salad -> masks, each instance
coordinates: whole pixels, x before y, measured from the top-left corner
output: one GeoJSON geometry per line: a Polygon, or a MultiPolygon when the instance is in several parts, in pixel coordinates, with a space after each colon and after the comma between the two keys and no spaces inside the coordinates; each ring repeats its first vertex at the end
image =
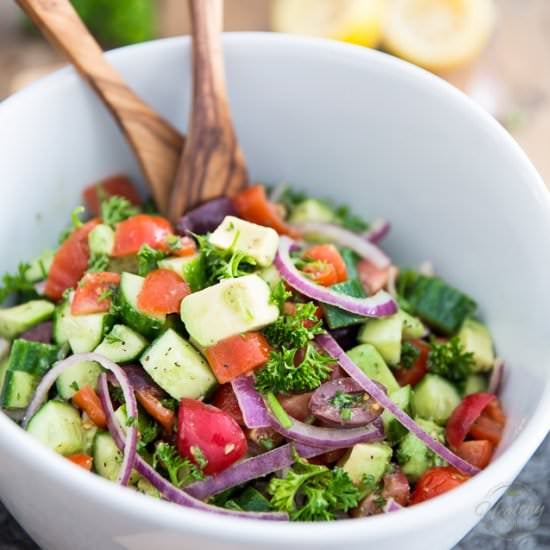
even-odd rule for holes
{"type": "Polygon", "coordinates": [[[84,207],[77,208],[56,249],[4,276],[0,294],[0,333],[4,358],[0,363],[0,403],[3,411],[48,448],[81,467],[114,482],[180,505],[232,516],[277,520],[324,521],[386,513],[425,501],[462,484],[488,465],[502,435],[506,419],[497,397],[504,362],[496,357],[490,331],[476,316],[476,301],[434,274],[429,264],[415,270],[397,268],[378,245],[390,229],[383,219],[369,224],[346,209],[279,185],[268,193],[262,185],[251,186],[233,198],[220,197],[185,214],[174,227],[140,196],[127,177],[117,176],[84,189],[84,207]]]}

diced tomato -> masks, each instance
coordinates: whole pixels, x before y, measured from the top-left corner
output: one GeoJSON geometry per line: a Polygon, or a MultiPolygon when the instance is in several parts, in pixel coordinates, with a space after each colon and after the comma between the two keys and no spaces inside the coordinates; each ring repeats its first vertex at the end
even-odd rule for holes
{"type": "Polygon", "coordinates": [[[374,294],[386,286],[392,266],[385,268],[380,268],[366,259],[362,259],[357,263],[357,268],[360,280],[366,293],[370,295],[374,294]]]}
{"type": "Polygon", "coordinates": [[[251,332],[240,335],[237,335],[223,340],[205,350],[205,355],[216,377],[220,383],[228,382],[240,375],[248,372],[264,364],[267,360],[270,354],[271,348],[265,337],[259,332],[251,332]]]}
{"type": "Polygon", "coordinates": [[[499,399],[494,399],[486,406],[482,414],[486,415],[493,420],[498,424],[504,427],[506,421],[506,417],[503,412],[500,403],[499,399]]]}
{"type": "Polygon", "coordinates": [[[91,421],[99,428],[105,428],[107,425],[107,419],[99,397],[95,391],[91,386],[84,386],[75,393],[72,399],[74,405],[75,405],[87,414],[91,421]]]}
{"type": "Polygon", "coordinates": [[[176,244],[169,245],[167,241],[163,247],[162,244],[160,249],[171,254],[171,255],[180,257],[192,255],[196,253],[197,249],[195,241],[190,237],[186,236],[182,237],[176,237],[176,244]]]}
{"type": "Polygon", "coordinates": [[[71,306],[71,313],[74,315],[80,315],[100,313],[109,311],[112,302],[111,293],[112,289],[119,285],[120,281],[120,274],[109,272],[93,272],[85,275],[76,289],[71,306]]]}
{"type": "Polygon", "coordinates": [[[167,246],[167,240],[173,233],[171,224],[163,217],[143,214],[139,214],[121,222],[116,226],[114,247],[112,255],[116,257],[125,256],[137,253],[143,245],[147,244],[153,248],[160,250],[166,250],[167,246]]]}
{"type": "Polygon", "coordinates": [[[93,184],[86,187],[83,192],[83,199],[88,210],[95,216],[100,215],[100,207],[102,200],[114,196],[118,196],[126,198],[129,202],[137,206],[141,204],[141,199],[139,194],[133,184],[127,176],[123,175],[115,175],[93,184]]]}
{"type": "Polygon", "coordinates": [[[93,457],[89,455],[85,454],[75,454],[65,457],[69,460],[75,464],[88,471],[91,471],[93,463],[93,457]]]}
{"type": "Polygon", "coordinates": [[[44,293],[52,300],[59,300],[66,289],[75,287],[82,277],[88,268],[89,254],[88,235],[97,224],[101,223],[97,218],[88,222],[73,232],[61,245],[55,254],[53,262],[49,271],[44,293]]]}
{"type": "Polygon", "coordinates": [[[427,363],[430,346],[425,342],[419,339],[414,339],[407,341],[411,344],[420,352],[417,359],[410,368],[402,367],[398,368],[394,373],[397,381],[401,386],[410,385],[414,386],[419,383],[426,373],[427,371],[427,363]]]}
{"type": "Polygon", "coordinates": [[[299,233],[284,222],[277,211],[275,205],[269,202],[266,195],[264,186],[258,184],[254,186],[249,187],[234,197],[233,201],[239,217],[251,222],[261,225],[271,227],[276,230],[279,234],[288,235],[293,238],[299,238],[299,233]]]}
{"type": "Polygon", "coordinates": [[[470,441],[464,441],[456,450],[457,455],[469,463],[481,469],[485,468],[489,463],[493,454],[494,446],[492,442],[487,440],[475,440],[470,441]]]}
{"type": "Polygon", "coordinates": [[[245,455],[247,451],[247,442],[243,431],[230,415],[215,407],[196,400],[184,398],[180,404],[178,421],[177,445],[180,455],[200,465],[201,454],[206,460],[207,464],[204,470],[205,474],[215,474],[225,469],[245,455]]]}
{"type": "Polygon", "coordinates": [[[306,393],[290,395],[279,394],[277,397],[281,405],[290,416],[300,421],[304,421],[311,416],[309,408],[309,402],[313,393],[314,392],[306,392],[306,393]]]}
{"type": "Polygon", "coordinates": [[[398,469],[395,472],[384,475],[383,484],[382,497],[387,500],[392,498],[400,505],[405,506],[408,504],[410,497],[410,486],[406,475],[398,469]]]}
{"type": "MultiPolygon", "coordinates": [[[[454,410],[447,423],[446,430],[446,438],[452,448],[458,448],[465,439],[472,426],[490,402],[496,399],[494,394],[484,392],[480,392],[466,396],[458,406],[454,410]]],[[[479,439],[487,439],[492,440],[488,437],[479,437],[479,439]]]]}
{"type": "Polygon", "coordinates": [[[471,477],[464,474],[451,467],[435,467],[428,470],[420,477],[412,494],[410,504],[417,504],[440,495],[457,487],[469,479],[471,477]]]}
{"type": "Polygon", "coordinates": [[[322,286],[330,286],[337,283],[338,279],[336,268],[331,264],[321,261],[314,261],[316,262],[307,263],[301,270],[314,282],[322,286]]]}
{"type": "Polygon", "coordinates": [[[229,415],[241,426],[245,426],[243,416],[239,405],[231,384],[227,383],[218,387],[213,397],[212,405],[220,409],[229,415]]]}
{"type": "Polygon", "coordinates": [[[336,271],[337,283],[346,281],[348,277],[346,265],[341,255],[336,247],[331,244],[322,244],[320,245],[316,245],[307,249],[302,255],[305,259],[323,262],[332,265],[336,271]]]}
{"type": "Polygon", "coordinates": [[[188,296],[191,292],[189,284],[173,271],[165,269],[158,269],[149,273],[146,277],[142,288],[138,296],[138,308],[144,312],[154,314],[167,314],[179,312],[181,302],[184,297],[188,296]]]}
{"type": "Polygon", "coordinates": [[[495,445],[499,444],[502,437],[503,430],[503,426],[482,413],[473,423],[468,433],[474,440],[487,440],[495,445]]]}
{"type": "Polygon", "coordinates": [[[149,415],[161,425],[166,433],[172,434],[175,421],[175,412],[165,407],[157,396],[149,389],[145,388],[135,389],[136,399],[149,415]]]}

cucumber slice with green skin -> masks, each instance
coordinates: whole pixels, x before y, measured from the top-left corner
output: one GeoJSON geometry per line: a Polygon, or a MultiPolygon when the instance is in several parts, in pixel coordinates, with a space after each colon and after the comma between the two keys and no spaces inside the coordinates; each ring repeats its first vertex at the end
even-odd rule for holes
{"type": "Polygon", "coordinates": [[[50,269],[55,253],[53,250],[45,250],[38,258],[31,262],[29,268],[25,272],[25,278],[27,281],[35,283],[46,279],[50,269]]]}
{"type": "Polygon", "coordinates": [[[0,397],[2,394],[2,392],[5,378],[9,361],[9,357],[4,357],[0,362],[0,397]]]}
{"type": "Polygon", "coordinates": [[[94,389],[97,389],[98,379],[103,370],[98,363],[90,361],[84,361],[74,365],[63,371],[56,381],[56,386],[59,396],[66,400],[71,399],[78,390],[86,386],[90,386],[94,389]]]}
{"type": "Polygon", "coordinates": [[[356,280],[360,283],[357,267],[359,260],[359,256],[352,250],[348,248],[341,248],[340,251],[341,256],[346,266],[347,275],[349,280],[356,280]]]}
{"type": "MultiPolygon", "coordinates": [[[[382,419],[384,426],[384,431],[389,444],[394,445],[403,439],[407,435],[408,431],[389,411],[385,410],[382,414],[382,419]]],[[[413,390],[409,384],[389,394],[390,399],[402,410],[408,414],[410,414],[413,394],[413,390]]]]}
{"type": "Polygon", "coordinates": [[[334,221],[334,211],[325,203],[315,199],[306,199],[298,204],[293,208],[289,218],[290,223],[295,224],[309,222],[318,222],[329,223],[334,221]]]}
{"type": "Polygon", "coordinates": [[[140,311],[137,305],[139,295],[142,289],[145,279],[137,275],[124,272],[121,276],[121,283],[116,297],[118,308],[122,317],[126,324],[141,334],[149,338],[154,338],[162,331],[165,326],[166,320],[166,315],[153,315],[140,311]]]}
{"type": "MultiPolygon", "coordinates": [[[[94,438],[92,454],[93,458],[93,464],[95,472],[106,479],[112,481],[116,481],[123,461],[123,455],[116,445],[115,441],[109,433],[104,431],[98,431],[94,438]]],[[[130,477],[129,484],[134,484],[138,482],[140,475],[133,471],[130,477]]]]}
{"type": "Polygon", "coordinates": [[[95,438],[99,430],[94,424],[85,422],[83,424],[83,447],[82,452],[88,455],[93,456],[93,447],[95,438]]]}
{"type": "Polygon", "coordinates": [[[267,512],[273,510],[269,502],[258,490],[253,487],[249,486],[242,493],[237,496],[232,498],[231,501],[244,511],[255,512],[267,512]]]}
{"type": "Polygon", "coordinates": [[[482,374],[472,374],[467,377],[464,388],[463,397],[475,393],[482,392],[486,392],[488,388],[488,384],[487,377],[482,374]]]}
{"type": "Polygon", "coordinates": [[[151,345],[143,354],[140,361],[143,367],[156,383],[175,399],[188,398],[197,399],[205,397],[212,388],[216,385],[217,381],[208,364],[199,352],[188,342],[170,328],[151,344],[151,345]]]}
{"type": "Polygon", "coordinates": [[[13,307],[0,309],[0,337],[10,340],[41,322],[49,320],[53,315],[56,307],[51,303],[45,300],[33,300],[13,307]]]}
{"type": "Polygon", "coordinates": [[[389,394],[390,394],[400,389],[400,387],[391,371],[386,364],[383,358],[373,345],[369,344],[361,344],[348,351],[347,354],[352,361],[372,379],[380,383],[385,386],[389,394]]]}
{"type": "Polygon", "coordinates": [[[52,345],[18,339],[14,341],[8,360],[3,387],[2,398],[2,406],[9,409],[24,408],[29,405],[35,390],[41,378],[58,358],[58,348],[52,345]]]}
{"type": "Polygon", "coordinates": [[[73,353],[83,353],[93,351],[100,343],[104,335],[112,325],[113,321],[113,316],[109,313],[101,313],[75,316],[71,314],[71,304],[74,293],[71,293],[67,300],[58,307],[54,320],[53,333],[54,339],[57,344],[63,344],[68,342],[73,353]]]}
{"type": "MultiPolygon", "coordinates": [[[[409,432],[401,442],[397,450],[396,455],[397,461],[400,465],[403,472],[411,482],[417,481],[424,472],[430,468],[436,466],[443,466],[447,463],[433,453],[424,443],[413,434],[409,432]]],[[[435,439],[445,444],[444,429],[431,421],[416,417],[415,421],[420,427],[435,439]]]]}
{"type": "Polygon", "coordinates": [[[377,483],[383,476],[392,456],[392,450],[390,446],[384,443],[361,443],[354,446],[339,462],[339,466],[347,472],[352,482],[359,485],[365,475],[372,476],[373,481],[377,483]]]}
{"type": "Polygon", "coordinates": [[[426,419],[432,420],[438,424],[445,425],[453,410],[457,407],[461,400],[460,396],[456,388],[449,382],[440,376],[433,374],[426,374],[422,379],[415,387],[413,402],[413,409],[416,415],[426,419]]]}
{"type": "Polygon", "coordinates": [[[491,370],[494,364],[495,359],[492,339],[489,331],[486,326],[479,322],[472,319],[467,319],[463,324],[458,334],[458,337],[463,346],[465,351],[473,354],[474,361],[473,370],[476,372],[482,372],[491,370]]]}
{"type": "Polygon", "coordinates": [[[193,293],[205,287],[205,273],[204,262],[201,254],[198,253],[193,255],[184,257],[168,258],[162,260],[158,262],[159,268],[172,270],[182,277],[190,286],[193,293]]]}
{"type": "MultiPolygon", "coordinates": [[[[321,304],[325,319],[330,329],[334,329],[341,328],[363,323],[365,321],[365,317],[350,313],[332,305],[321,304]]],[[[330,286],[332,290],[344,295],[360,298],[365,297],[366,295],[362,286],[355,278],[350,280],[330,286]]]]}
{"type": "Polygon", "coordinates": [[[80,452],[82,451],[84,443],[84,433],[80,416],[77,410],[69,404],[58,401],[52,400],[43,405],[31,419],[28,425],[27,430],[30,434],[46,446],[56,452],[65,456],[80,452]]]}
{"type": "Polygon", "coordinates": [[[377,349],[387,363],[391,365],[396,365],[399,363],[401,354],[401,344],[403,328],[403,317],[398,313],[385,318],[368,320],[359,331],[358,338],[358,342],[371,344],[377,349]]]}
{"type": "Polygon", "coordinates": [[[88,234],[88,242],[91,254],[102,254],[110,256],[114,248],[115,234],[113,230],[110,226],[103,224],[99,224],[88,234]]]}
{"type": "Polygon", "coordinates": [[[95,349],[95,353],[102,355],[107,358],[116,363],[123,363],[133,361],[139,357],[148,344],[147,340],[137,332],[124,325],[116,324],[104,338],[100,345],[95,349]]]}

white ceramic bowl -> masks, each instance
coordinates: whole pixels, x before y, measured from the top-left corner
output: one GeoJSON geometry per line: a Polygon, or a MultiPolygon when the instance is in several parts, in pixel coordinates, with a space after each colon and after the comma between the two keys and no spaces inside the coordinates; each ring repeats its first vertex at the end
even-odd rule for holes
{"type": "MultiPolygon", "coordinates": [[[[432,259],[438,272],[479,300],[481,312],[492,328],[500,354],[507,360],[503,399],[509,419],[503,444],[494,463],[472,481],[433,501],[394,514],[327,524],[276,524],[216,517],[147,498],[79,470],[43,448],[0,413],[0,495],[10,510],[42,547],[49,550],[250,549],[340,548],[431,549],[449,548],[468,532],[530,457],[549,429],[550,381],[548,354],[548,315],[550,311],[550,210],[546,188],[523,153],[499,125],[456,90],[434,76],[382,54],[332,42],[263,34],[237,34],[224,37],[232,110],[253,178],[266,182],[290,181],[312,193],[347,203],[365,217],[385,216],[392,221],[392,231],[384,246],[398,263],[413,265],[432,259]]],[[[22,92],[0,105],[1,267],[3,271],[54,243],[79,198],[80,189],[87,183],[120,170],[140,177],[131,155],[105,109],[73,71],[65,69],[22,92]]],[[[179,39],[145,44],[111,53],[110,59],[140,95],[181,128],[185,128],[189,104],[189,40],[179,39]]]]}

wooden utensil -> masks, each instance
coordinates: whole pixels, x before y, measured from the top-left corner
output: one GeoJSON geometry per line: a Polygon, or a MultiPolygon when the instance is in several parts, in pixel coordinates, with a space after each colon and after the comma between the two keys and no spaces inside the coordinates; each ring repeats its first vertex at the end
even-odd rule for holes
{"type": "Polygon", "coordinates": [[[233,195],[248,184],[248,175],[243,154],[239,146],[231,118],[226,89],[223,62],[223,55],[220,37],[223,14],[223,0],[189,0],[192,28],[193,90],[192,109],[186,144],[181,160],[169,203],[169,217],[174,222],[188,209],[202,202],[223,195],[233,195]]]}
{"type": "Polygon", "coordinates": [[[135,154],[158,207],[161,212],[166,212],[168,200],[179,162],[185,139],[175,128],[132,92],[119,75],[107,61],[100,47],[88,30],[68,0],[16,0],[50,42],[61,50],[80,73],[91,85],[114,116],[135,154]]]}

